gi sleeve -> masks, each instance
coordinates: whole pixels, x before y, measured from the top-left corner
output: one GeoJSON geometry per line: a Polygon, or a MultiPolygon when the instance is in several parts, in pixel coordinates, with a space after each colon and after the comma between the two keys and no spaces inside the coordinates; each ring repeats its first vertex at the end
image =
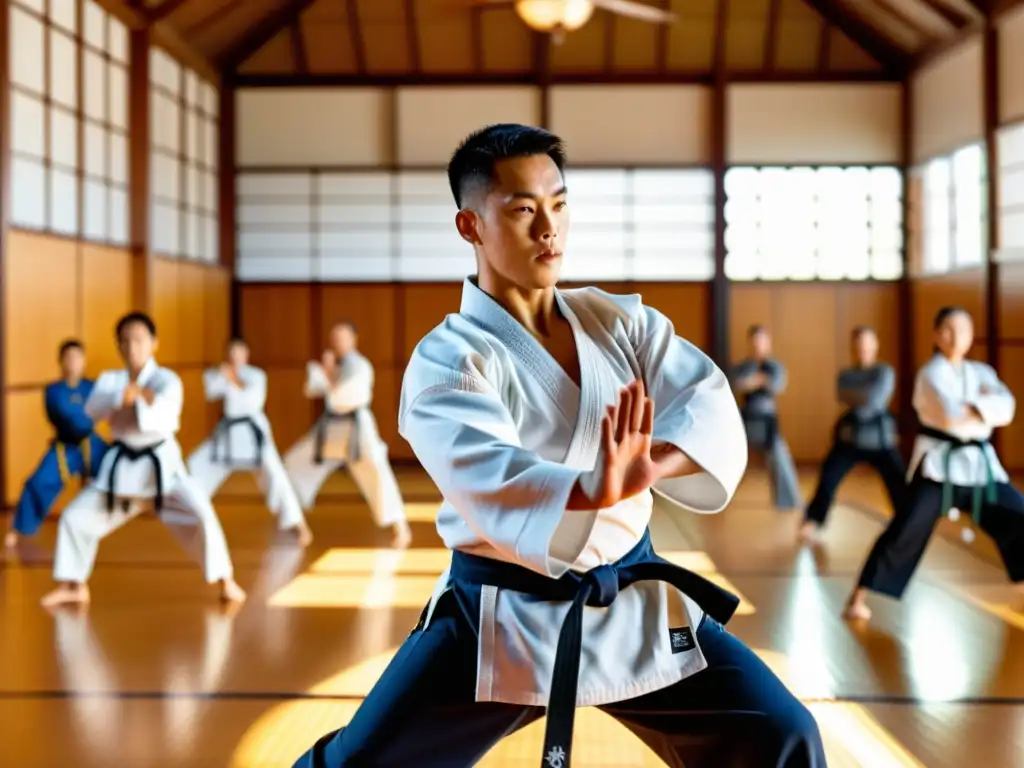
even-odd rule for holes
{"type": "Polygon", "coordinates": [[[205,396],[207,401],[212,402],[223,399],[226,395],[230,384],[217,368],[210,368],[205,371],[203,379],[205,396]]]}
{"type": "Polygon", "coordinates": [[[243,386],[240,395],[240,400],[243,408],[250,412],[258,412],[264,410],[267,394],[267,376],[264,371],[254,368],[246,368],[240,378],[243,386]]]}
{"type": "MultiPolygon", "coordinates": [[[[481,376],[451,370],[448,383],[437,383],[426,388],[404,387],[399,430],[442,493],[473,530],[507,558],[537,572],[556,578],[564,574],[583,550],[597,516],[597,511],[565,511],[569,497],[582,471],[543,459],[537,454],[522,447],[516,425],[495,389],[481,376]]],[[[416,378],[415,359],[406,374],[407,380],[416,378]]]]}
{"type": "Polygon", "coordinates": [[[117,381],[117,372],[108,372],[100,375],[85,404],[85,414],[94,422],[103,421],[109,417],[113,411],[120,407],[123,397],[124,386],[117,381]]]}
{"type": "Polygon", "coordinates": [[[312,399],[321,398],[325,396],[330,389],[331,385],[321,365],[315,361],[311,361],[307,363],[306,371],[307,373],[304,389],[305,397],[312,399]]]}
{"type": "Polygon", "coordinates": [[[691,343],[675,335],[671,322],[662,313],[642,305],[629,331],[649,396],[654,401],[654,420],[653,441],[674,445],[704,470],[689,476],[664,479],[654,487],[659,494],[686,509],[707,514],[719,512],[729,503],[745,471],[748,456],[746,435],[737,404],[726,376],[708,357],[691,343]]]}
{"type": "Polygon", "coordinates": [[[139,432],[173,434],[178,431],[183,403],[183,388],[180,378],[174,374],[165,375],[161,381],[155,382],[151,388],[155,395],[152,404],[147,403],[141,396],[135,402],[136,418],[139,432]]]}
{"type": "Polygon", "coordinates": [[[883,366],[878,375],[871,383],[864,387],[855,390],[855,396],[850,398],[847,403],[855,408],[855,412],[860,416],[867,417],[873,416],[886,410],[895,390],[895,371],[889,366],[883,366]]]}
{"type": "Polygon", "coordinates": [[[978,365],[979,385],[986,391],[976,397],[973,404],[980,414],[985,424],[994,428],[1007,426],[1013,421],[1015,413],[1015,397],[1008,387],[1000,380],[994,369],[987,365],[978,365]]]}

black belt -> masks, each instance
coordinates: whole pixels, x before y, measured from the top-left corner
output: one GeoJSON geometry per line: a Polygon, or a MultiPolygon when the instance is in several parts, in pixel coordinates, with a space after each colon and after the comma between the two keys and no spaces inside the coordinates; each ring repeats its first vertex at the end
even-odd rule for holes
{"type": "Polygon", "coordinates": [[[991,463],[984,452],[985,446],[989,444],[988,440],[962,440],[954,435],[920,424],[918,434],[944,442],[949,446],[944,456],[943,472],[945,478],[942,485],[941,515],[945,515],[952,506],[953,484],[950,478],[951,457],[956,453],[970,447],[975,447],[981,449],[985,459],[986,479],[984,486],[972,486],[972,517],[976,525],[980,526],[982,503],[995,504],[997,500],[997,492],[991,463]]]}
{"type": "Polygon", "coordinates": [[[642,581],[663,581],[677,588],[697,603],[707,615],[724,624],[731,618],[739,604],[738,598],[696,574],[665,561],[654,552],[648,530],[638,544],[618,562],[600,566],[582,574],[570,572],[557,579],[547,577],[521,566],[458,551],[453,552],[450,576],[453,580],[476,586],[488,585],[528,594],[543,600],[573,602],[560,629],[550,692],[542,764],[545,756],[555,750],[564,752],[564,766],[569,766],[571,750],[582,640],[583,609],[585,605],[604,607],[611,605],[620,590],[642,581]]]}
{"type": "Polygon", "coordinates": [[[122,458],[127,457],[129,461],[134,462],[144,457],[148,457],[153,465],[155,477],[156,491],[154,504],[157,512],[161,511],[163,504],[163,493],[161,464],[155,450],[160,447],[164,441],[141,448],[133,448],[120,441],[115,441],[110,449],[114,454],[109,472],[107,498],[107,506],[108,512],[113,513],[115,506],[115,488],[116,472],[118,464],[122,458]]]}
{"type": "Polygon", "coordinates": [[[67,432],[57,431],[54,441],[70,446],[76,447],[80,446],[83,441],[90,439],[93,433],[92,431],[86,432],[67,432]]]}
{"type": "Polygon", "coordinates": [[[888,420],[895,421],[895,417],[888,411],[883,411],[868,417],[859,416],[856,411],[851,409],[844,413],[838,420],[834,428],[833,436],[836,443],[843,442],[851,442],[856,444],[861,431],[870,428],[874,428],[878,435],[880,447],[888,447],[889,442],[886,438],[885,425],[888,420]],[[851,441],[842,440],[842,432],[845,427],[850,427],[853,436],[851,441]]]}
{"type": "Polygon", "coordinates": [[[213,462],[218,462],[218,449],[221,438],[228,436],[225,455],[225,463],[232,464],[230,429],[238,425],[249,424],[255,438],[256,450],[255,465],[262,466],[264,435],[260,427],[251,416],[225,417],[218,422],[212,437],[212,458],[213,462]]]}
{"type": "Polygon", "coordinates": [[[319,418],[316,424],[314,455],[314,463],[323,464],[323,453],[327,427],[332,422],[350,422],[352,426],[349,439],[350,444],[348,458],[352,462],[358,461],[360,456],[357,418],[358,410],[346,413],[338,413],[325,410],[319,418]]]}

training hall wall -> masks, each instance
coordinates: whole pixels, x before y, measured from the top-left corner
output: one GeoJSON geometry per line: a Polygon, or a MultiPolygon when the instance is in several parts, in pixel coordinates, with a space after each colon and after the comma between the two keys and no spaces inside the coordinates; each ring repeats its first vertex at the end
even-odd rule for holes
{"type": "Polygon", "coordinates": [[[168,42],[151,38],[149,32],[128,29],[119,18],[91,0],[46,4],[33,0],[2,0],[0,7],[9,26],[10,55],[0,50],[4,170],[9,182],[3,202],[2,424],[4,504],[13,505],[53,434],[43,408],[43,386],[59,377],[57,350],[63,339],[78,338],[86,345],[89,376],[120,365],[113,332],[118,317],[133,309],[150,312],[158,327],[158,361],[180,373],[186,397],[179,440],[186,451],[198,444],[219,417],[202,399],[202,368],[219,360],[230,330],[231,272],[219,257],[219,91],[216,75],[168,42]]]}

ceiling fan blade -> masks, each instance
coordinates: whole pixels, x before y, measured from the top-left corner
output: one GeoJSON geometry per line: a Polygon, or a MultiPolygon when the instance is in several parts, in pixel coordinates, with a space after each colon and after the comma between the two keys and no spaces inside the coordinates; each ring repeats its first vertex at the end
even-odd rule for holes
{"type": "Polygon", "coordinates": [[[676,14],[629,0],[590,0],[594,6],[622,16],[657,23],[671,23],[677,20],[676,14]]]}

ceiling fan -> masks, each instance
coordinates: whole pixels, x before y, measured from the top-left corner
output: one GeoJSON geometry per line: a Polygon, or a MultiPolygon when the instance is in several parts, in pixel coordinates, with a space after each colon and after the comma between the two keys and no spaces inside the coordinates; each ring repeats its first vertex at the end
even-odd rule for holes
{"type": "Polygon", "coordinates": [[[579,29],[589,21],[596,7],[621,16],[656,23],[665,24],[675,22],[676,14],[631,0],[476,0],[476,4],[492,6],[511,5],[523,22],[536,31],[549,33],[556,44],[564,40],[566,33],[579,29]]]}

